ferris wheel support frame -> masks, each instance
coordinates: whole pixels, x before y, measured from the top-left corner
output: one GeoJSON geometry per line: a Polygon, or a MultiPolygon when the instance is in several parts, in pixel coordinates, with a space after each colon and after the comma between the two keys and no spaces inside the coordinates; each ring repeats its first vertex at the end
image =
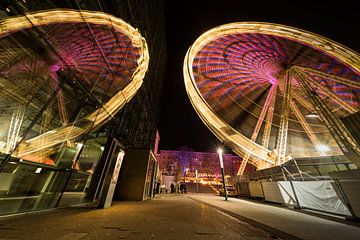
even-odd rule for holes
{"type": "Polygon", "coordinates": [[[303,71],[304,72],[310,73],[320,77],[330,79],[336,82],[349,86],[356,88],[360,88],[360,83],[350,80],[346,78],[341,77],[331,74],[320,71],[309,67],[297,66],[292,67],[303,71]]]}
{"type": "MultiPolygon", "coordinates": [[[[324,156],[326,155],[323,151],[320,146],[321,145],[319,141],[309,125],[302,114],[300,110],[297,106],[293,98],[291,96],[289,101],[290,107],[292,111],[295,115],[299,122],[303,128],[305,132],[316,149],[320,155],[320,156],[324,156]]],[[[280,85],[280,90],[285,96],[283,85],[280,85]]],[[[289,75],[291,74],[289,70],[289,75]]]]}
{"type": "Polygon", "coordinates": [[[324,93],[330,98],[337,104],[342,108],[352,114],[356,113],[358,110],[347,103],[341,99],[335,94],[327,88],[322,85],[314,80],[311,76],[308,75],[308,73],[304,72],[300,69],[297,69],[297,71],[302,72],[304,77],[313,85],[317,88],[322,92],[324,93]]]}
{"type": "MultiPolygon", "coordinates": [[[[271,87],[269,94],[268,94],[261,112],[255,127],[255,129],[251,137],[251,141],[256,141],[258,134],[263,123],[268,110],[269,110],[274,102],[275,96],[276,98],[277,83],[274,83],[271,87]]],[[[251,150],[245,154],[238,171],[237,175],[243,175],[244,171],[249,159],[251,150]]],[[[272,108],[272,114],[273,112],[273,106],[272,108]]]]}
{"type": "Polygon", "coordinates": [[[295,91],[296,92],[292,91],[294,92],[292,93],[295,100],[298,102],[305,108],[310,112],[313,112],[314,110],[312,104],[307,101],[302,95],[295,91]]]}
{"type": "Polygon", "coordinates": [[[351,160],[354,164],[360,168],[360,149],[356,141],[348,130],[345,126],[332,112],[323,101],[307,80],[307,75],[295,68],[291,71],[296,74],[300,83],[300,85],[309,97],[310,100],[314,106],[316,111],[319,115],[328,129],[330,133],[338,144],[340,148],[343,152],[345,156],[351,160]]]}
{"type": "Polygon", "coordinates": [[[281,115],[279,127],[278,136],[276,147],[278,154],[276,162],[276,165],[280,165],[284,163],[285,162],[286,154],[286,148],[288,131],[289,115],[289,109],[291,98],[291,79],[288,71],[286,71],[281,79],[279,79],[279,85],[283,84],[284,92],[281,111],[281,115]]]}

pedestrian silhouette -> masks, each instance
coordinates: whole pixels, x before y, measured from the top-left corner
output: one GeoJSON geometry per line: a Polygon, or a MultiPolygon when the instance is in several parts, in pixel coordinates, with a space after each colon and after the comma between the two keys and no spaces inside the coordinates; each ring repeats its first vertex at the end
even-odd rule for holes
{"type": "Polygon", "coordinates": [[[180,186],[180,191],[182,194],[186,193],[186,187],[185,183],[181,183],[180,186]]]}
{"type": "Polygon", "coordinates": [[[171,189],[171,193],[175,193],[175,186],[172,182],[170,187],[171,189]]]}

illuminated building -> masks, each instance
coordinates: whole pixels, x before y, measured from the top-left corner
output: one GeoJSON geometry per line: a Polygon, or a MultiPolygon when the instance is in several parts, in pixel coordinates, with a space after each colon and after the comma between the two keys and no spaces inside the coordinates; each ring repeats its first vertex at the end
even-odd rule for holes
{"type": "MultiPolygon", "coordinates": [[[[160,150],[160,153],[158,155],[159,167],[163,175],[176,176],[181,179],[185,176],[194,178],[197,169],[199,178],[203,178],[208,179],[218,178],[221,174],[219,162],[219,155],[215,152],[197,152],[185,147],[178,150],[160,150]]],[[[242,158],[236,155],[226,153],[223,155],[224,159],[224,166],[225,174],[232,177],[236,176],[237,172],[242,160],[242,158]]],[[[250,172],[255,170],[255,167],[251,165],[247,165],[246,172],[250,172]]]]}

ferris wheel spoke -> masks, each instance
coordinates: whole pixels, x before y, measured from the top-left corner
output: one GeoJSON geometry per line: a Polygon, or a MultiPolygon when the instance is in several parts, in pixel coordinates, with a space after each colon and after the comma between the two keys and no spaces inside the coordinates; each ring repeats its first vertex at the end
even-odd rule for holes
{"type": "Polygon", "coordinates": [[[335,94],[327,88],[319,83],[320,82],[315,81],[313,78],[303,71],[299,69],[294,69],[297,73],[302,75],[306,80],[317,87],[317,88],[327,96],[333,101],[347,111],[352,114],[357,112],[358,110],[347,103],[341,99],[335,94]]]}
{"type": "MultiPolygon", "coordinates": [[[[277,84],[276,83],[272,85],[268,94],[261,112],[258,119],[253,133],[251,137],[251,141],[255,142],[257,138],[261,127],[264,121],[266,114],[267,113],[270,106],[273,101],[272,101],[276,95],[277,84]]],[[[242,175],[244,171],[250,156],[250,151],[251,153],[252,149],[251,147],[247,152],[243,159],[238,171],[238,174],[236,175],[242,175]]]]}
{"type": "Polygon", "coordinates": [[[277,84],[273,84],[270,89],[269,93],[265,101],[264,105],[260,114],[258,120],[251,138],[251,141],[256,141],[257,137],[263,122],[270,105],[271,105],[272,100],[275,96],[276,94],[277,84]]]}
{"type": "Polygon", "coordinates": [[[241,175],[239,176],[243,175],[246,166],[250,157],[250,153],[252,150],[253,149],[249,149],[246,153],[241,162],[241,164],[238,170],[237,176],[238,174],[238,176],[241,175]]]}
{"type": "MultiPolygon", "coordinates": [[[[3,95],[3,96],[0,97],[0,100],[4,99],[9,97],[15,99],[21,104],[29,104],[27,105],[37,111],[41,109],[40,105],[38,102],[32,101],[28,94],[28,96],[23,96],[21,93],[23,90],[19,87],[13,84],[12,84],[11,80],[0,76],[0,84],[3,86],[1,90],[3,95]]],[[[41,86],[39,85],[35,87],[33,89],[37,89],[41,86]]]]}
{"type": "Polygon", "coordinates": [[[296,69],[300,70],[304,72],[313,74],[319,77],[328,79],[345,85],[357,88],[360,88],[360,82],[356,82],[356,81],[345,78],[331,74],[318,70],[313,68],[300,66],[293,66],[294,69],[296,69]]]}
{"type": "Polygon", "coordinates": [[[271,98],[270,100],[270,104],[268,110],[266,118],[266,122],[263,135],[262,144],[263,147],[268,148],[271,132],[271,128],[273,120],[274,111],[276,95],[277,88],[277,84],[276,87],[276,89],[274,89],[274,93],[271,98]]]}

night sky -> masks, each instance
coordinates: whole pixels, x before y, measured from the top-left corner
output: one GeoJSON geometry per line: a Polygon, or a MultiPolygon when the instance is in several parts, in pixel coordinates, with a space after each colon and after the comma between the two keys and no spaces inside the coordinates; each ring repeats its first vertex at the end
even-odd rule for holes
{"type": "Polygon", "coordinates": [[[232,1],[220,0],[214,1],[210,0],[204,1],[197,0],[187,1],[175,1],[167,0],[165,7],[165,15],[167,50],[168,57],[167,66],[164,82],[159,127],[160,139],[160,149],[176,149],[185,145],[196,151],[214,151],[220,142],[202,122],[192,107],[185,90],[182,70],[184,58],[187,50],[202,33],[218,25],[241,21],[257,21],[277,23],[292,26],[325,36],[360,53],[360,15],[354,1],[343,1],[319,3],[318,1],[290,1],[286,4],[268,0],[266,5],[257,1],[232,1]]]}

